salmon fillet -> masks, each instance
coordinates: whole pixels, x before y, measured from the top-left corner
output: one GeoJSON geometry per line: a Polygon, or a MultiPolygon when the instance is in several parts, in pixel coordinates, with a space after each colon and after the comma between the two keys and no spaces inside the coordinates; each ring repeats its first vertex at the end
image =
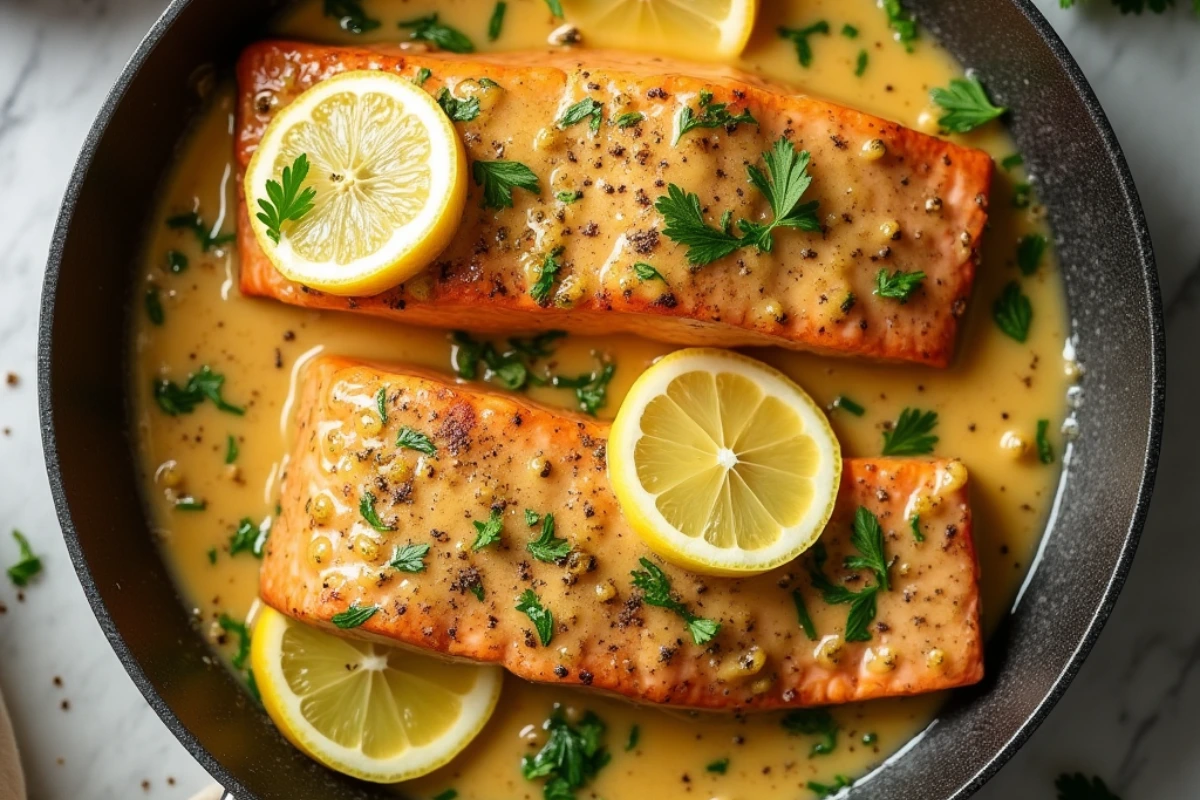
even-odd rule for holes
{"type": "Polygon", "coordinates": [[[315,83],[343,70],[380,69],[411,77],[428,68],[427,90],[436,94],[444,87],[465,98],[468,79],[489,78],[500,86],[484,90],[480,116],[457,124],[471,161],[509,160],[527,164],[539,177],[540,194],[516,188],[511,209],[483,208],[483,190],[473,182],[457,240],[420,276],[375,297],[336,297],[291,283],[273,268],[251,231],[244,195],[239,198],[240,290],[311,308],[353,310],[411,324],[488,331],[561,329],[582,334],[633,333],[681,345],[767,345],[943,366],[951,361],[960,318],[967,306],[986,217],[992,163],[989,156],[881,119],[782,89],[736,71],[593,51],[563,51],[466,57],[397,50],[359,49],[274,41],[252,45],[238,64],[237,165],[243,172],[273,114],[315,83]],[[748,164],[763,168],[763,155],[780,136],[811,154],[811,184],[803,200],[817,200],[821,232],[777,228],[769,254],[748,246],[699,269],[687,263],[687,248],[665,235],[665,220],[654,206],[672,184],[697,195],[711,226],[728,210],[735,219],[765,223],[772,218],[766,198],[746,180],[748,164]],[[749,111],[758,123],[690,131],[673,144],[679,113],[686,107],[702,114],[701,92],[712,92],[712,103],[728,103],[731,115],[749,111]],[[926,273],[923,285],[905,302],[873,295],[879,270],[926,273]],[[604,124],[593,134],[586,120],[561,131],[556,124],[568,107],[586,97],[602,104],[604,124]],[[530,294],[545,257],[562,247],[555,294],[540,304],[530,294]],[[633,268],[637,262],[650,264],[665,280],[640,280],[633,268]],[[864,156],[864,143],[879,139],[887,150],[877,161],[864,156]],[[645,118],[623,129],[612,121],[621,113],[641,113],[645,118]]]}
{"type": "Polygon", "coordinates": [[[315,360],[303,375],[295,429],[296,442],[282,487],[281,514],[270,536],[261,573],[261,596],[270,606],[307,623],[332,628],[333,617],[353,606],[379,608],[362,626],[345,633],[397,642],[451,658],[495,663],[530,681],[587,686],[641,701],[704,709],[731,710],[810,706],[934,691],[976,682],[983,676],[979,583],[964,470],[959,462],[875,458],[847,460],[834,518],[820,540],[829,555],[823,570],[832,582],[858,591],[876,581],[869,573],[846,570],[851,520],[860,506],[875,514],[883,528],[891,588],[877,592],[877,615],[864,642],[844,642],[849,606],[827,604],[812,583],[813,554],[755,578],[735,579],[691,575],[654,558],[624,521],[608,482],[605,462],[607,423],[535,406],[518,396],[495,394],[478,385],[451,385],[428,372],[403,371],[328,357],[315,360]],[[645,557],[664,571],[677,598],[696,616],[719,622],[720,631],[706,645],[695,645],[679,615],[646,602],[630,577],[645,557]],[[527,524],[526,509],[555,517],[557,537],[569,541],[572,554],[559,562],[540,562],[526,548],[542,529],[527,524]],[[515,608],[529,589],[554,617],[548,646],[530,617],[515,608]],[[397,547],[428,545],[423,572],[406,572],[389,565],[397,547]],[[426,435],[437,450],[433,457],[394,444],[405,426],[426,435]],[[477,527],[493,514],[503,523],[499,542],[474,550],[477,527]],[[908,515],[918,496],[928,497],[919,520],[925,541],[915,541],[908,515]],[[395,529],[382,533],[367,522],[359,505],[369,491],[381,526],[395,529]],[[810,640],[798,621],[794,592],[811,615],[815,638],[810,640]],[[380,425],[378,390],[384,390],[388,422],[380,425]]]}

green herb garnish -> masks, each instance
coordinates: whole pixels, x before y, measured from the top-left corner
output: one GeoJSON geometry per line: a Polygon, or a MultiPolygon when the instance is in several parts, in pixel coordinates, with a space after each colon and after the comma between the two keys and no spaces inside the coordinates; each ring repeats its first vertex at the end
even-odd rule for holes
{"type": "Polygon", "coordinates": [[[847,396],[839,395],[832,403],[832,408],[844,410],[854,416],[861,417],[865,414],[865,408],[847,396]]]}
{"type": "Polygon", "coordinates": [[[858,37],[859,33],[858,29],[853,25],[846,23],[841,27],[841,35],[849,39],[855,39],[858,37]]]}
{"type": "Polygon", "coordinates": [[[873,572],[881,588],[885,591],[889,590],[888,568],[884,551],[884,536],[882,528],[874,514],[864,507],[859,506],[856,511],[850,542],[861,554],[847,556],[844,561],[844,568],[854,570],[865,569],[873,572]]]}
{"type": "Polygon", "coordinates": [[[921,530],[920,523],[920,516],[915,514],[910,519],[910,526],[913,538],[918,542],[922,542],[926,539],[921,530]]]}
{"type": "Polygon", "coordinates": [[[644,262],[638,262],[633,265],[634,273],[641,282],[657,280],[666,283],[665,279],[657,269],[651,264],[644,262]]]}
{"type": "Polygon", "coordinates": [[[905,10],[901,4],[900,0],[881,0],[881,5],[887,16],[889,26],[893,31],[895,40],[904,45],[909,52],[913,51],[913,43],[918,37],[918,29],[915,17],[912,13],[905,10]]]}
{"type": "Polygon", "coordinates": [[[190,413],[206,398],[220,410],[237,415],[244,415],[244,409],[226,402],[221,394],[225,377],[212,372],[208,366],[202,366],[199,372],[190,376],[186,384],[182,387],[167,379],[162,379],[153,385],[154,398],[162,411],[172,416],[190,413]]]}
{"type": "Polygon", "coordinates": [[[483,188],[483,204],[485,208],[500,209],[513,207],[513,188],[521,188],[535,195],[540,195],[541,189],[537,175],[528,167],[520,162],[508,161],[475,161],[472,166],[472,172],[475,183],[483,188]]]}
{"type": "Polygon", "coordinates": [[[457,790],[451,788],[445,790],[434,797],[433,800],[455,800],[458,796],[457,790]]]}
{"type": "Polygon", "coordinates": [[[492,14],[489,20],[487,36],[489,41],[495,42],[501,35],[507,4],[502,0],[495,4],[492,14]]]}
{"type": "Polygon", "coordinates": [[[872,732],[864,733],[861,739],[862,743],[869,746],[874,744],[878,741],[878,737],[876,733],[872,732]]]}
{"type": "Polygon", "coordinates": [[[261,525],[257,525],[248,517],[240,520],[234,532],[231,536],[229,545],[230,555],[235,556],[242,552],[248,552],[256,558],[262,558],[265,545],[268,536],[269,530],[265,522],[261,525]]]}
{"type": "Polygon", "coordinates": [[[479,361],[483,362],[488,371],[487,378],[496,378],[507,390],[518,391],[525,389],[529,384],[544,385],[547,381],[531,373],[533,361],[553,355],[552,342],[567,335],[561,331],[548,331],[526,339],[513,337],[508,340],[509,349],[502,352],[491,342],[479,342],[462,331],[454,333],[452,339],[455,346],[452,365],[457,374],[465,380],[475,380],[479,375],[479,361]]]}
{"type": "Polygon", "coordinates": [[[399,28],[411,30],[410,39],[428,42],[444,50],[460,54],[474,52],[475,48],[470,39],[457,29],[441,23],[436,12],[428,15],[397,23],[399,28]]]}
{"type": "Polygon", "coordinates": [[[543,726],[548,735],[545,745],[536,754],[522,758],[522,774],[529,781],[544,779],[543,796],[544,800],[574,800],[577,791],[587,784],[610,760],[610,755],[604,745],[606,726],[593,712],[587,712],[575,727],[567,721],[561,707],[557,706],[543,726]]]}
{"type": "Polygon", "coordinates": [[[313,201],[317,191],[312,187],[302,188],[309,171],[309,162],[305,153],[301,153],[290,167],[284,167],[282,174],[282,184],[272,179],[266,181],[266,190],[269,200],[257,199],[258,204],[262,211],[256,216],[267,228],[266,234],[274,243],[279,244],[282,233],[282,225],[286,222],[299,220],[314,207],[313,201]]]}
{"type": "Polygon", "coordinates": [[[803,28],[788,28],[781,25],[777,30],[778,35],[782,38],[791,40],[794,44],[799,62],[802,67],[807,68],[811,65],[813,58],[809,37],[816,34],[829,35],[830,27],[827,21],[822,20],[803,28]]]}
{"type": "Polygon", "coordinates": [[[144,297],[144,306],[147,316],[151,323],[157,326],[163,326],[165,319],[165,315],[158,288],[152,286],[146,289],[144,297]]]}
{"type": "Polygon", "coordinates": [[[472,544],[472,550],[478,551],[490,545],[500,541],[503,529],[503,519],[501,513],[496,510],[492,510],[487,521],[472,521],[477,533],[476,537],[472,544]]]}
{"type": "Polygon", "coordinates": [[[706,771],[710,773],[725,775],[727,771],[730,762],[730,758],[723,758],[711,762],[706,765],[706,771]]]}
{"type": "Polygon", "coordinates": [[[1007,171],[1023,165],[1024,161],[1022,154],[1018,153],[1013,153],[1006,157],[1001,162],[1001,167],[1007,171]]]}
{"type": "Polygon", "coordinates": [[[337,628],[345,630],[359,627],[376,614],[380,610],[378,606],[359,607],[355,602],[347,610],[334,615],[331,620],[337,628]]]}
{"type": "Polygon", "coordinates": [[[859,51],[856,60],[855,73],[856,77],[861,77],[864,75],[869,63],[869,56],[868,51],[864,49],[859,51]]]}
{"type": "Polygon", "coordinates": [[[579,407],[584,412],[594,416],[607,402],[607,390],[615,371],[615,364],[606,361],[598,371],[575,377],[568,377],[557,375],[551,378],[551,385],[557,388],[569,388],[574,390],[579,407]]]}
{"type": "Polygon", "coordinates": [[[211,547],[206,553],[207,558],[211,566],[217,563],[218,556],[218,552],[215,547],[211,547]]]}
{"type": "Polygon", "coordinates": [[[366,491],[360,499],[359,510],[362,517],[376,532],[391,532],[396,530],[395,526],[385,524],[380,518],[375,506],[377,499],[373,492],[366,491]]]}
{"type": "Polygon", "coordinates": [[[398,571],[410,573],[420,573],[426,569],[425,559],[430,549],[430,544],[414,544],[410,542],[404,545],[397,545],[394,549],[389,565],[398,571]]]}
{"type": "Polygon", "coordinates": [[[432,76],[432,71],[427,67],[421,66],[413,80],[418,86],[423,86],[426,81],[432,76]]]}
{"type": "Polygon", "coordinates": [[[173,505],[175,510],[190,512],[199,512],[207,509],[207,501],[188,496],[177,498],[173,505]]]}
{"type": "Polygon", "coordinates": [[[802,593],[798,590],[793,590],[792,597],[797,614],[799,623],[807,638],[813,641],[818,639],[815,626],[805,604],[802,593]]]}
{"type": "Polygon", "coordinates": [[[570,106],[556,124],[558,128],[563,130],[590,118],[589,129],[594,133],[598,131],[603,119],[603,106],[592,98],[587,97],[570,106]]]}
{"type": "Polygon", "coordinates": [[[1032,306],[1028,297],[1024,295],[1019,284],[1014,281],[1006,285],[1004,289],[993,305],[993,318],[999,328],[1008,336],[1018,342],[1024,343],[1027,339],[1032,317],[1032,306]]]}
{"type": "Polygon", "coordinates": [[[820,737],[820,741],[814,743],[810,751],[810,756],[829,755],[836,748],[839,726],[828,710],[821,708],[794,709],[786,714],[780,722],[784,730],[793,735],[808,735],[820,737]]]}
{"type": "Polygon", "coordinates": [[[827,798],[837,794],[844,789],[849,788],[853,785],[853,780],[843,775],[839,774],[834,776],[834,782],[831,784],[826,784],[811,780],[806,783],[806,787],[820,798],[827,798]]]}
{"type": "Polygon", "coordinates": [[[1051,464],[1054,460],[1054,449],[1048,437],[1049,423],[1049,419],[1038,419],[1036,427],[1036,444],[1039,460],[1043,464],[1051,464]]]}
{"type": "Polygon", "coordinates": [[[908,272],[896,270],[890,276],[886,269],[880,269],[876,276],[876,287],[873,293],[881,297],[899,300],[902,305],[908,301],[912,293],[921,287],[926,275],[922,271],[908,272]]]}
{"type": "Polygon", "coordinates": [[[625,751],[629,752],[635,749],[640,741],[640,725],[635,724],[631,727],[625,747],[625,751]]]}
{"type": "Polygon", "coordinates": [[[641,112],[625,112],[613,119],[613,124],[620,129],[625,129],[636,125],[645,119],[645,115],[641,112]]]}
{"type": "Polygon", "coordinates": [[[379,388],[375,396],[377,410],[382,424],[384,425],[388,424],[387,395],[387,391],[388,387],[385,385],[379,388]]]}
{"type": "Polygon", "coordinates": [[[713,93],[706,89],[699,91],[698,103],[699,112],[687,105],[680,110],[677,120],[677,132],[672,144],[676,145],[684,135],[696,128],[725,128],[727,132],[733,132],[741,122],[758,125],[757,120],[752,116],[748,109],[744,109],[740,115],[733,115],[728,109],[728,103],[713,103],[713,93]]]}
{"type": "Polygon", "coordinates": [[[583,198],[583,193],[578,190],[573,191],[563,191],[557,192],[555,196],[558,201],[566,205],[570,205],[583,198]]]}
{"type": "Polygon", "coordinates": [[[1028,209],[1032,202],[1032,196],[1033,190],[1031,184],[1024,182],[1020,182],[1015,184],[1013,188],[1012,203],[1013,207],[1017,209],[1028,209]]]}
{"type": "Polygon", "coordinates": [[[647,605],[663,608],[676,614],[682,618],[694,644],[705,645],[716,636],[722,626],[718,621],[697,617],[680,601],[672,593],[670,581],[664,571],[645,557],[638,559],[643,569],[632,571],[633,585],[642,590],[643,600],[647,605]]]}
{"type": "MultiPolygon", "coordinates": [[[[172,229],[187,229],[192,231],[202,250],[206,252],[211,249],[231,242],[236,239],[236,233],[215,233],[210,230],[198,213],[194,212],[187,212],[166,218],[166,225],[172,229]]],[[[183,267],[186,267],[186,258],[184,258],[183,267]]]]}
{"type": "Polygon", "coordinates": [[[188,268],[189,264],[189,260],[186,255],[179,251],[175,250],[168,250],[166,254],[167,271],[173,274],[180,274],[188,268]]]}
{"type": "Polygon", "coordinates": [[[561,4],[561,0],[545,0],[547,6],[553,17],[560,19],[564,18],[564,12],[561,4]]]}
{"type": "Polygon", "coordinates": [[[537,279],[529,291],[530,296],[541,306],[547,305],[553,292],[555,281],[563,265],[559,258],[565,248],[560,245],[545,255],[540,266],[537,279]]]}
{"type": "Polygon", "coordinates": [[[521,596],[515,609],[526,614],[534,625],[543,646],[548,646],[553,638],[553,617],[552,612],[544,607],[535,592],[531,589],[527,589],[521,596]]]}
{"type": "Polygon", "coordinates": [[[236,438],[231,434],[227,435],[226,450],[224,461],[227,465],[235,463],[239,454],[239,450],[236,438]]]}
{"type": "Polygon", "coordinates": [[[451,120],[455,122],[467,122],[472,121],[478,117],[481,109],[478,97],[472,97],[465,99],[458,99],[451,94],[448,88],[442,87],[437,96],[437,103],[451,120]]]}
{"type": "Polygon", "coordinates": [[[1043,258],[1047,244],[1045,237],[1039,234],[1030,234],[1023,237],[1018,244],[1016,257],[1018,267],[1023,275],[1029,276],[1036,272],[1043,258]]]}
{"type": "MultiPolygon", "coordinates": [[[[545,514],[541,521],[542,528],[538,538],[528,542],[526,548],[535,559],[543,562],[556,563],[566,559],[573,548],[568,540],[555,537],[555,521],[552,514],[545,514]]],[[[528,512],[525,520],[529,521],[528,512]]]]}
{"type": "Polygon", "coordinates": [[[361,0],[324,0],[324,16],[336,19],[341,28],[350,33],[360,35],[380,27],[380,21],[368,16],[363,9],[361,0]]]}
{"type": "Polygon", "coordinates": [[[430,456],[435,456],[437,451],[429,436],[410,427],[404,425],[398,433],[396,444],[399,448],[414,450],[430,456]]]}
{"type": "Polygon", "coordinates": [[[230,662],[234,668],[240,670],[244,668],[249,657],[251,640],[250,633],[246,625],[222,613],[218,619],[218,625],[224,631],[237,637],[237,649],[230,662]]]}
{"type": "Polygon", "coordinates": [[[30,580],[42,571],[43,565],[39,557],[34,554],[27,538],[19,531],[14,529],[11,534],[18,545],[19,553],[19,560],[7,569],[7,574],[12,583],[18,587],[26,587],[30,580]]]}
{"type": "Polygon", "coordinates": [[[1089,779],[1081,773],[1059,775],[1055,782],[1058,800],[1121,800],[1118,796],[1110,791],[1104,782],[1098,777],[1093,777],[1089,779]]]}
{"type": "Polygon", "coordinates": [[[938,124],[946,130],[957,133],[965,133],[981,126],[1005,113],[1007,109],[993,105],[981,83],[975,78],[951,79],[949,88],[933,88],[930,93],[934,102],[941,107],[946,113],[938,119],[938,124]]]}
{"type": "Polygon", "coordinates": [[[939,438],[931,433],[938,423],[938,414],[932,410],[924,412],[916,408],[904,408],[891,430],[884,430],[884,441],[882,456],[907,456],[926,455],[932,452],[939,438]]]}
{"type": "Polygon", "coordinates": [[[866,568],[874,572],[878,581],[875,585],[867,586],[856,592],[843,585],[834,583],[823,573],[828,554],[820,541],[811,549],[812,558],[809,564],[810,582],[821,594],[824,601],[830,605],[850,604],[844,636],[846,642],[867,641],[871,639],[869,626],[876,616],[876,602],[878,591],[888,588],[886,562],[883,558],[882,541],[873,542],[873,530],[867,529],[860,534],[859,516],[865,513],[877,527],[878,523],[870,512],[860,507],[851,540],[859,549],[861,556],[847,556],[844,566],[848,568],[866,568]]]}

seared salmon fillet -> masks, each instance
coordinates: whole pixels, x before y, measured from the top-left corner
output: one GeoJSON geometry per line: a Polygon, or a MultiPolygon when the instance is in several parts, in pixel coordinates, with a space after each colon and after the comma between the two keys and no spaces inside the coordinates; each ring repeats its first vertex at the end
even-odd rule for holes
{"type": "Polygon", "coordinates": [[[983,674],[979,589],[965,471],[960,462],[876,458],[847,460],[834,518],[819,541],[827,554],[822,570],[831,582],[858,592],[876,581],[869,573],[845,569],[852,520],[860,506],[876,516],[884,532],[890,587],[876,591],[877,614],[865,641],[845,641],[849,606],[827,604],[814,586],[815,553],[758,577],[735,579],[691,575],[653,557],[620,514],[606,475],[606,424],[428,374],[323,356],[305,369],[298,401],[294,447],[282,487],[281,514],[267,542],[260,593],[269,605],[307,623],[332,628],[336,615],[354,607],[379,609],[350,635],[377,637],[457,659],[496,663],[531,681],[592,687],[641,701],[720,711],[808,706],[934,691],[976,682],[983,674]],[[695,645],[680,615],[646,602],[630,577],[646,558],[669,577],[673,593],[694,615],[720,623],[719,633],[704,645],[695,645]],[[556,537],[569,543],[570,554],[543,562],[528,548],[545,522],[531,525],[526,513],[554,516],[556,537]],[[529,591],[554,619],[545,632],[517,606],[529,591]],[[812,638],[798,620],[797,596],[812,617],[812,638]],[[474,549],[488,521],[499,540],[474,549]],[[910,527],[913,510],[919,510],[920,542],[910,527]],[[381,421],[379,391],[387,416],[381,421]]]}
{"type": "Polygon", "coordinates": [[[985,222],[992,163],[988,155],[849,109],[796,94],[735,71],[591,50],[466,56],[269,41],[247,48],[239,61],[236,164],[243,173],[272,115],[316,82],[345,70],[380,69],[413,78],[427,68],[426,90],[480,98],[480,114],[457,124],[471,162],[504,160],[523,163],[538,175],[539,193],[515,188],[512,208],[484,208],[482,186],[473,182],[458,237],[424,273],[375,297],[329,296],[287,281],[266,258],[251,230],[244,195],[239,208],[240,290],[306,307],[352,310],[418,325],[488,331],[561,329],[586,334],[629,332],[683,345],[769,345],[945,367],[951,360],[960,318],[966,308],[985,222]],[[817,201],[819,232],[777,227],[769,253],[748,245],[703,267],[688,263],[688,248],[667,235],[667,221],[655,205],[673,186],[696,196],[710,227],[729,211],[735,233],[743,221],[766,224],[773,215],[764,194],[748,180],[748,167],[764,168],[764,155],[781,136],[811,155],[811,183],[802,200],[817,201]],[[879,273],[925,273],[919,289],[906,299],[875,295],[879,273]],[[690,129],[676,140],[684,112],[701,118],[723,102],[733,118],[748,112],[755,121],[690,129]],[[548,296],[530,294],[549,256],[561,266],[548,296]],[[589,98],[602,108],[581,122],[560,127],[568,108],[589,98]],[[635,264],[649,264],[663,279],[639,277],[635,264]]]}

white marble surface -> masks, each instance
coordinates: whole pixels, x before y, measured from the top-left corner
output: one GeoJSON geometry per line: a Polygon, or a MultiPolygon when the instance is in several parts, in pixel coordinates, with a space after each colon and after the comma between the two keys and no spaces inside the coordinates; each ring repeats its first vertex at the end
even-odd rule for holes
{"type": "MultiPolygon", "coordinates": [[[[0,437],[0,519],[27,532],[46,563],[46,574],[23,603],[5,579],[0,584],[0,685],[10,703],[33,799],[80,800],[133,797],[186,798],[208,779],[142,700],[106,643],[85,601],[61,541],[42,467],[34,382],[38,301],[42,271],[56,211],[75,156],[96,111],[123,62],[164,5],[164,0],[0,0],[0,278],[0,371],[19,375],[18,386],[0,389],[0,426],[12,431],[0,437]]],[[[1171,399],[1164,457],[1151,519],[1131,578],[1101,641],[1064,699],[1022,752],[978,796],[984,800],[1053,798],[1052,779],[1059,771],[1076,769],[1102,775],[1127,800],[1200,797],[1200,740],[1193,725],[1200,712],[1200,624],[1193,583],[1180,565],[1200,563],[1192,501],[1200,467],[1190,453],[1200,436],[1200,421],[1192,410],[1200,398],[1200,373],[1177,358],[1169,375],[1171,399]]],[[[1037,0],[1083,66],[1118,132],[1148,212],[1169,314],[1169,337],[1175,344],[1200,335],[1200,149],[1200,24],[1181,12],[1164,18],[1122,19],[1103,4],[1085,10],[1061,11],[1056,0],[1037,0]]],[[[14,546],[0,535],[0,562],[10,562],[14,546]]]]}

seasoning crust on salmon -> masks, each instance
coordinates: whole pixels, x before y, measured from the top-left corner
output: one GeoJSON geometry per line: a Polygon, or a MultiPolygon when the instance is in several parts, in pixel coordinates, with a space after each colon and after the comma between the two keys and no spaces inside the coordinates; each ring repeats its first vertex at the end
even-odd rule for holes
{"type": "Polygon", "coordinates": [[[561,329],[590,335],[628,332],[683,345],[767,345],[946,367],[953,357],[956,335],[969,298],[985,222],[992,167],[990,156],[863,113],[794,93],[734,70],[593,51],[464,56],[275,41],[254,44],[240,57],[236,141],[241,291],[305,307],[351,310],[412,324],[486,331],[561,329]],[[457,239],[423,274],[374,297],[337,297],[287,281],[264,255],[250,227],[241,176],[272,116],[313,84],[341,71],[385,69],[415,80],[428,69],[424,89],[480,102],[478,116],[456,124],[471,162],[504,160],[523,163],[538,176],[538,192],[516,187],[510,208],[485,208],[483,187],[474,181],[457,239]],[[769,223],[772,211],[763,193],[748,180],[748,167],[764,168],[764,155],[780,138],[811,154],[811,183],[802,201],[817,201],[818,231],[776,227],[769,253],[747,245],[702,267],[688,263],[688,248],[667,235],[668,222],[655,204],[674,186],[697,195],[707,225],[717,227],[727,211],[735,234],[742,222],[769,223]],[[721,102],[735,119],[747,113],[755,120],[679,132],[685,107],[697,117],[721,102]],[[907,297],[877,295],[879,274],[924,273],[920,286],[907,297]],[[589,97],[600,109],[572,125],[563,122],[568,108],[589,97]],[[532,292],[549,259],[558,270],[545,293],[532,292]]]}
{"type": "Polygon", "coordinates": [[[431,373],[322,356],[302,373],[294,446],[283,484],[280,515],[267,543],[259,591],[268,605],[308,623],[332,629],[336,616],[353,608],[378,610],[348,635],[374,637],[457,659],[495,663],[530,681],[590,687],[641,701],[716,710],[802,707],[934,691],[977,682],[983,675],[979,580],[964,467],[956,461],[879,458],[846,460],[834,517],[819,541],[827,557],[819,563],[814,551],[776,570],[752,578],[715,578],[686,573],[655,559],[623,519],[605,474],[607,422],[542,408],[519,396],[492,393],[481,385],[453,384],[431,373]],[[846,568],[852,520],[862,507],[882,526],[888,585],[875,590],[876,612],[863,641],[847,641],[848,605],[827,603],[814,585],[816,567],[833,584],[858,593],[879,582],[878,575],[846,568]],[[674,598],[694,616],[720,625],[712,640],[696,645],[681,615],[648,603],[630,573],[645,569],[645,558],[669,578],[674,598]],[[554,517],[555,558],[539,560],[528,544],[541,536],[547,514],[554,517]],[[554,620],[545,630],[519,607],[530,592],[554,620]],[[798,618],[797,597],[812,619],[811,639],[798,618]],[[918,511],[920,541],[911,520],[918,511]]]}

